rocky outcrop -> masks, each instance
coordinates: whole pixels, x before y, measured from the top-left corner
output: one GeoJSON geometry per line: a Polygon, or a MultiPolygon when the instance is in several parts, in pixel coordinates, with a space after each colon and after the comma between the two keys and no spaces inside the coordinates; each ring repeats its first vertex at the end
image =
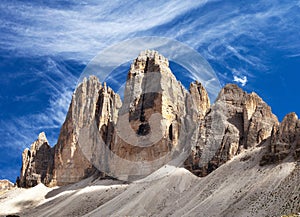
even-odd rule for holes
{"type": "Polygon", "coordinates": [[[78,144],[78,137],[80,126],[83,122],[83,119],[87,116],[89,116],[95,113],[97,100],[98,100],[98,93],[101,87],[100,83],[94,76],[89,79],[84,79],[82,83],[78,86],[73,95],[72,99],[66,118],[65,122],[63,123],[57,143],[55,147],[55,154],[54,161],[53,178],[50,185],[64,185],[78,181],[90,175],[93,171],[93,166],[85,157],[80,148],[78,144]]]}
{"type": "Polygon", "coordinates": [[[197,113],[197,118],[194,118],[195,122],[197,120],[202,120],[205,116],[210,107],[210,100],[208,96],[208,94],[205,88],[202,84],[197,81],[196,81],[192,83],[191,82],[189,91],[193,101],[193,103],[196,107],[197,113]]]}
{"type": "Polygon", "coordinates": [[[131,66],[125,88],[124,102],[119,115],[119,123],[124,123],[124,126],[119,125],[120,134],[116,136],[116,141],[111,150],[123,159],[133,162],[138,162],[134,168],[136,170],[135,175],[147,175],[159,168],[174,158],[175,150],[182,151],[182,140],[184,136],[181,128],[189,128],[192,132],[193,128],[191,123],[186,124],[190,126],[183,126],[187,116],[192,115],[192,102],[190,96],[183,86],[179,83],[170,69],[168,60],[166,58],[154,51],[146,51],[141,53],[131,66]],[[129,133],[124,133],[128,122],[131,128],[129,133]],[[141,168],[137,168],[141,162],[148,162],[141,168]]]}
{"type": "MultiPolygon", "coordinates": [[[[111,117],[110,121],[100,121],[98,128],[102,132],[101,137],[97,139],[97,134],[95,127],[92,123],[86,125],[81,134],[90,136],[82,136],[80,140],[85,142],[89,146],[85,152],[91,152],[90,159],[97,168],[106,173],[119,179],[128,180],[132,180],[149,174],[175,158],[182,152],[183,145],[187,145],[192,142],[192,138],[188,135],[193,133],[196,124],[191,121],[194,109],[193,102],[189,94],[181,84],[176,79],[169,67],[169,63],[167,59],[156,52],[152,51],[146,51],[141,53],[138,57],[132,64],[128,74],[125,89],[123,103],[118,111],[118,106],[103,106],[111,117]],[[111,110],[111,108],[116,108],[118,112],[111,110]],[[98,156],[91,154],[96,152],[98,156]],[[190,132],[185,133],[189,128],[190,132]],[[185,139],[185,143],[181,142],[185,139]]],[[[99,117],[103,117],[103,113],[99,112],[99,117]]]]}
{"type": "Polygon", "coordinates": [[[14,186],[14,184],[8,180],[0,180],[0,192],[3,191],[12,189],[14,186]]]}
{"type": "Polygon", "coordinates": [[[96,170],[84,149],[86,145],[83,143],[86,141],[79,143],[79,136],[83,137],[81,129],[88,124],[92,124],[96,125],[100,132],[106,143],[112,143],[111,136],[113,133],[113,128],[110,124],[115,117],[113,115],[121,103],[119,96],[114,93],[111,89],[106,87],[106,83],[102,86],[98,79],[94,76],[92,76],[88,79],[85,78],[81,84],[77,88],[73,95],[71,104],[65,121],[62,127],[58,141],[55,147],[54,167],[53,172],[53,178],[50,185],[64,185],[76,182],[91,175],[96,170]]]}
{"type": "Polygon", "coordinates": [[[178,145],[180,118],[186,116],[186,104],[187,92],[184,88],[176,79],[170,69],[168,60],[164,57],[153,51],[147,51],[140,54],[131,66],[125,88],[124,102],[120,110],[119,117],[118,133],[115,143],[112,148],[112,151],[122,158],[131,161],[151,161],[164,156],[170,152],[172,148],[178,145]]]}
{"type": "Polygon", "coordinates": [[[276,116],[272,114],[270,107],[258,96],[254,93],[248,94],[236,85],[232,84],[227,84],[221,91],[216,101],[200,123],[198,142],[192,147],[192,153],[185,163],[185,167],[198,176],[204,176],[211,172],[245,149],[259,145],[265,140],[270,137],[274,125],[279,124],[276,116]]]}
{"type": "Polygon", "coordinates": [[[261,160],[260,165],[263,165],[280,162],[290,155],[296,160],[300,160],[300,121],[295,113],[290,113],[286,115],[281,123],[274,126],[269,144],[268,144],[266,153],[261,160]]]}
{"type": "MultiPolygon", "coordinates": [[[[96,77],[91,77],[83,81],[76,90],[73,96],[66,120],[62,127],[58,141],[55,147],[55,152],[52,185],[63,185],[78,181],[90,175],[95,170],[94,166],[104,174],[127,180],[147,175],[182,154],[183,145],[191,144],[193,140],[190,135],[197,124],[190,119],[197,116],[193,102],[199,102],[203,100],[209,106],[208,96],[201,84],[197,83],[191,85],[192,98],[182,85],[176,79],[170,69],[168,60],[154,51],[146,51],[141,53],[131,66],[127,78],[124,96],[124,101],[122,105],[119,95],[115,94],[112,89],[100,83],[96,77]]],[[[203,110],[199,116],[203,116],[207,109],[206,106],[199,104],[203,110]]]]}
{"type": "Polygon", "coordinates": [[[53,150],[49,144],[46,137],[44,132],[39,134],[39,135],[37,140],[31,145],[30,149],[25,149],[22,154],[22,165],[20,177],[17,184],[21,187],[32,187],[40,183],[48,184],[52,178],[53,156],[53,150]]]}

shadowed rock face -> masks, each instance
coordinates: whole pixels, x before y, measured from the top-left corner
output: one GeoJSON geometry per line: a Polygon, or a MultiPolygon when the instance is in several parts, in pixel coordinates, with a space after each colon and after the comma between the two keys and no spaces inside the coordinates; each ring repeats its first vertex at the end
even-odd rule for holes
{"type": "Polygon", "coordinates": [[[262,165],[280,162],[290,155],[296,160],[300,160],[300,121],[295,113],[289,113],[284,117],[283,121],[279,124],[274,125],[272,133],[271,138],[267,147],[267,152],[262,158],[260,165],[262,165]]]}
{"type": "Polygon", "coordinates": [[[78,86],[73,95],[66,119],[61,129],[57,144],[51,149],[44,134],[40,134],[39,139],[33,143],[31,149],[25,149],[23,153],[23,163],[19,182],[21,187],[31,187],[41,182],[47,185],[64,185],[82,180],[98,170],[105,172],[100,175],[112,174],[116,177],[126,176],[128,181],[131,173],[144,176],[152,172],[182,152],[183,148],[191,150],[183,166],[198,176],[205,176],[244,150],[259,145],[264,145],[269,153],[264,155],[261,165],[280,161],[290,154],[296,159],[300,159],[300,122],[294,113],[288,115],[280,124],[268,105],[255,93],[248,94],[236,85],[228,84],[221,91],[215,103],[211,107],[208,95],[203,85],[198,82],[191,83],[189,93],[176,79],[169,67],[169,63],[166,58],[154,51],[144,51],[134,60],[128,73],[125,89],[123,105],[118,94],[104,84],[102,85],[94,75],[85,80],[78,86]],[[131,163],[144,162],[137,167],[132,167],[131,163]],[[192,136],[195,128],[197,133],[196,139],[192,136]]]}
{"type": "Polygon", "coordinates": [[[125,88],[123,104],[119,111],[118,124],[118,131],[115,132],[115,139],[110,149],[118,158],[112,158],[112,162],[108,165],[115,164],[119,165],[116,173],[122,172],[123,175],[128,174],[130,180],[130,174],[134,172],[134,176],[145,176],[158,169],[166,163],[174,158],[177,150],[181,151],[183,143],[180,137],[180,133],[183,128],[193,131],[193,124],[188,124],[184,125],[183,121],[187,120],[188,116],[193,116],[193,101],[189,94],[181,84],[176,79],[169,67],[169,63],[166,58],[154,51],[146,51],[141,53],[131,66],[125,88]],[[130,165],[119,163],[124,160],[131,162],[137,162],[136,166],[132,164],[130,165]]]}
{"type": "Polygon", "coordinates": [[[53,156],[53,150],[50,146],[48,142],[44,132],[39,134],[39,135],[37,140],[31,145],[30,149],[25,149],[22,155],[22,165],[19,183],[17,184],[21,187],[32,187],[40,183],[48,184],[52,178],[53,156]]]}

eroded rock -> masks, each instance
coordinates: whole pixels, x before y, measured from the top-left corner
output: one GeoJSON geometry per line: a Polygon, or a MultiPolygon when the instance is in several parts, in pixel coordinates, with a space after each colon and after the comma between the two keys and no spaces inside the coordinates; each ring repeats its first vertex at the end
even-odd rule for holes
{"type": "Polygon", "coordinates": [[[0,192],[3,191],[12,189],[14,186],[14,184],[8,180],[4,179],[6,180],[0,180],[0,192]]]}
{"type": "Polygon", "coordinates": [[[19,183],[19,187],[32,187],[40,183],[48,184],[52,178],[53,156],[54,152],[47,140],[46,136],[44,132],[39,134],[39,135],[37,140],[31,145],[30,149],[26,148],[22,154],[22,165],[19,183]]]}
{"type": "Polygon", "coordinates": [[[88,79],[85,78],[81,84],[77,88],[73,95],[71,104],[65,121],[62,127],[58,141],[55,147],[55,151],[53,177],[51,184],[54,185],[63,185],[76,182],[84,178],[89,176],[96,171],[91,161],[91,151],[89,146],[85,145],[85,141],[78,142],[79,137],[85,137],[84,132],[80,130],[90,124],[94,125],[100,132],[106,143],[111,143],[111,136],[113,133],[113,127],[110,123],[116,119],[116,110],[121,102],[119,96],[113,92],[110,88],[106,87],[106,83],[102,86],[97,77],[92,76],[88,79]]]}
{"type": "Polygon", "coordinates": [[[186,168],[187,168],[195,174],[200,176],[204,176],[211,172],[229,160],[234,156],[238,154],[244,149],[260,145],[263,142],[270,137],[274,125],[278,123],[276,116],[272,114],[270,107],[258,96],[254,93],[248,94],[236,85],[232,84],[227,84],[221,91],[216,101],[200,123],[198,142],[193,146],[191,155],[185,163],[186,168]]]}
{"type": "Polygon", "coordinates": [[[270,164],[273,163],[277,163],[283,161],[287,156],[292,155],[295,160],[300,160],[300,121],[295,113],[290,113],[286,115],[281,123],[274,126],[272,132],[271,139],[267,148],[267,152],[262,158],[260,165],[270,164]]]}

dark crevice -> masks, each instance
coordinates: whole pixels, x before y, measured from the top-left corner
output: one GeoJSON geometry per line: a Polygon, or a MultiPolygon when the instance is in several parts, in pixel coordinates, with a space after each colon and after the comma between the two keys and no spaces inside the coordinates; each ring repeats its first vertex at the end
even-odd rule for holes
{"type": "Polygon", "coordinates": [[[137,132],[138,135],[144,136],[149,134],[151,129],[149,123],[141,123],[143,124],[139,125],[139,128],[137,132]]]}
{"type": "Polygon", "coordinates": [[[173,128],[172,123],[169,127],[169,138],[172,142],[173,138],[173,128]]]}
{"type": "Polygon", "coordinates": [[[149,62],[149,57],[147,57],[145,66],[144,71],[144,73],[147,73],[149,62]]]}
{"type": "MultiPolygon", "coordinates": [[[[145,98],[145,94],[142,94],[142,99],[141,108],[140,121],[143,122],[145,121],[145,113],[144,108],[145,98]]],[[[146,75],[147,71],[149,62],[149,57],[147,57],[146,63],[145,65],[144,72],[146,75]]],[[[144,86],[145,89],[147,79],[145,79],[144,86]]]]}
{"type": "MultiPolygon", "coordinates": [[[[145,111],[145,98],[146,94],[142,94],[141,101],[141,110],[139,119],[141,123],[136,133],[138,134],[136,135],[144,136],[149,134],[151,129],[149,124],[150,123],[146,122],[145,111]]],[[[147,57],[146,64],[145,63],[144,73],[146,74],[148,69],[149,59],[149,57],[147,57]]],[[[145,90],[145,88],[147,83],[147,79],[146,78],[143,85],[145,90]]]]}

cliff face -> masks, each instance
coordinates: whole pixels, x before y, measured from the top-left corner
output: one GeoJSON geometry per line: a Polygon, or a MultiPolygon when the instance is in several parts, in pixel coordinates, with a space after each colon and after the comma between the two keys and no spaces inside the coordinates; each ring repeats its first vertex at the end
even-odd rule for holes
{"type": "Polygon", "coordinates": [[[271,138],[267,146],[267,151],[261,160],[260,165],[262,165],[281,162],[290,155],[296,160],[300,160],[300,121],[295,113],[291,113],[286,115],[281,123],[274,125],[272,132],[271,138]]]}
{"type": "Polygon", "coordinates": [[[197,112],[197,117],[195,118],[196,117],[192,118],[196,121],[201,121],[205,116],[207,112],[210,108],[210,100],[208,96],[208,94],[205,88],[202,84],[197,81],[196,81],[192,83],[191,82],[189,91],[193,101],[193,103],[195,107],[197,112]]]}
{"type": "Polygon", "coordinates": [[[190,130],[192,134],[196,124],[188,120],[194,116],[195,108],[191,96],[176,78],[171,71],[169,67],[169,63],[166,58],[154,51],[146,51],[141,53],[137,59],[133,62],[129,71],[125,88],[124,101],[119,113],[117,129],[115,132],[115,139],[110,149],[114,154],[108,166],[112,174],[119,178],[130,180],[132,178],[145,176],[158,169],[162,166],[178,157],[178,153],[182,152],[184,145],[189,146],[192,140],[185,138],[189,133],[184,132],[190,130]],[[109,166],[118,164],[117,168],[109,166]]]}
{"type": "Polygon", "coordinates": [[[39,135],[37,140],[31,145],[30,149],[25,149],[22,154],[22,166],[21,170],[20,179],[17,184],[21,187],[32,187],[40,183],[49,184],[52,177],[53,161],[53,150],[50,146],[48,142],[44,132],[39,134],[39,135]]]}
{"type": "Polygon", "coordinates": [[[102,137],[105,137],[105,142],[110,143],[112,139],[108,136],[113,133],[113,129],[110,124],[112,120],[113,115],[121,102],[119,96],[114,93],[111,89],[106,87],[106,85],[102,86],[96,77],[92,76],[88,79],[84,79],[83,81],[76,90],[72,98],[72,101],[65,121],[62,127],[58,141],[55,147],[55,152],[53,174],[53,178],[50,185],[63,185],[76,182],[92,174],[96,170],[84,149],[85,141],[79,143],[79,138],[85,136],[81,129],[85,127],[88,124],[97,124],[97,128],[98,128],[102,137]]]}
{"type": "Polygon", "coordinates": [[[270,108],[256,93],[248,94],[234,84],[228,84],[222,89],[215,103],[211,107],[209,98],[204,86],[198,82],[191,83],[189,93],[177,80],[169,68],[169,63],[166,58],[154,51],[144,51],[134,60],[128,73],[125,89],[123,104],[118,94],[104,84],[100,83],[96,77],[92,76],[81,83],[74,92],[66,119],[61,129],[57,144],[51,149],[43,133],[32,146],[30,150],[26,149],[23,154],[23,162],[20,180],[20,187],[31,187],[40,182],[49,185],[64,185],[76,182],[91,175],[98,170],[104,175],[112,176],[119,179],[132,180],[149,174],[169,162],[177,166],[185,159],[184,166],[198,176],[205,176],[244,150],[258,146],[263,146],[268,152],[261,161],[261,165],[278,162],[282,160],[289,155],[293,155],[295,159],[299,159],[300,151],[300,124],[298,118],[294,113],[290,114],[280,124],[270,108]]]}
{"type": "Polygon", "coordinates": [[[92,164],[85,158],[78,144],[78,137],[80,126],[83,122],[83,119],[95,113],[96,105],[95,107],[98,97],[98,92],[100,88],[100,84],[96,78],[91,77],[89,80],[84,80],[78,87],[73,95],[72,99],[67,115],[66,119],[61,129],[60,133],[55,149],[54,165],[53,174],[52,185],[63,185],[75,182],[80,180],[88,176],[92,172],[93,168],[92,164]]]}
{"type": "Polygon", "coordinates": [[[245,149],[259,145],[271,136],[271,133],[274,125],[279,123],[278,122],[277,118],[273,115],[269,106],[258,96],[254,93],[248,94],[237,86],[232,84],[227,84],[221,91],[215,103],[200,122],[199,135],[198,141],[193,147],[191,156],[185,163],[187,169],[188,169],[198,176],[204,176],[211,172],[245,149]]]}

